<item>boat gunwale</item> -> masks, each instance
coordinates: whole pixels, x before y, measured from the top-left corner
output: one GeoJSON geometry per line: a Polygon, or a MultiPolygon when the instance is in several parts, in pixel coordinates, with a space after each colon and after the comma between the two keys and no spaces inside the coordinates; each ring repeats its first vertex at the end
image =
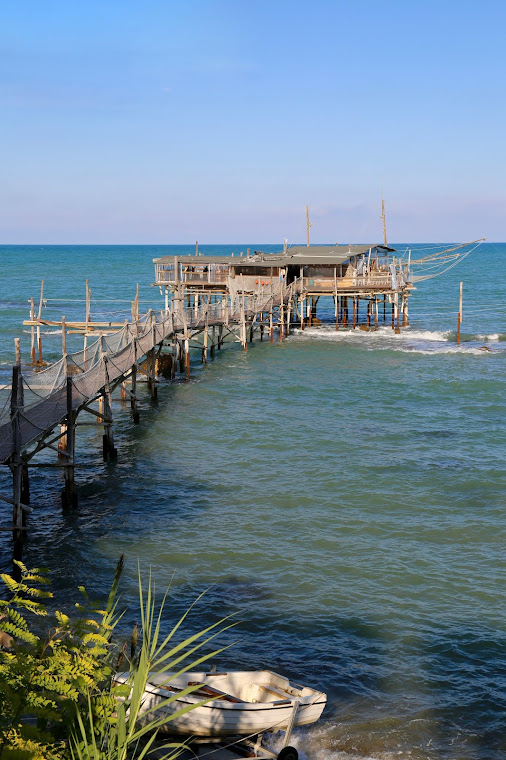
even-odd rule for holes
{"type": "MultiPolygon", "coordinates": [[[[290,699],[290,704],[278,705],[274,703],[264,703],[244,702],[240,705],[228,703],[221,698],[217,699],[209,699],[204,703],[197,697],[187,694],[182,698],[178,696],[178,692],[175,691],[171,693],[175,698],[171,704],[177,701],[187,705],[195,705],[198,707],[204,707],[212,709],[221,709],[234,710],[243,712],[247,711],[278,710],[285,710],[289,711],[293,710],[293,701],[297,698],[290,699]],[[184,701],[189,698],[193,701],[184,701]]],[[[154,696],[159,696],[164,700],[170,698],[158,692],[162,689],[167,689],[166,686],[157,686],[148,681],[144,691],[154,696]],[[148,686],[152,687],[155,691],[148,689],[148,686]]],[[[299,702],[299,710],[310,707],[320,705],[326,705],[326,699],[321,701],[311,702],[299,702]]],[[[323,692],[317,692],[318,696],[323,696],[323,692]]]]}

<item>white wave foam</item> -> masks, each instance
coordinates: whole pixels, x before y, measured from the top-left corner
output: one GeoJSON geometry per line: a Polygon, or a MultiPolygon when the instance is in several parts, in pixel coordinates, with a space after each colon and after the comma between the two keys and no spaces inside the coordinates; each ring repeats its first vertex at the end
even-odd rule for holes
{"type": "Polygon", "coordinates": [[[379,327],[378,330],[371,329],[368,331],[350,328],[335,330],[335,328],[322,326],[323,327],[308,328],[303,332],[299,327],[292,331],[292,335],[297,335],[304,336],[309,338],[314,336],[326,339],[338,340],[354,338],[362,340],[366,339],[383,340],[387,338],[397,341],[402,341],[407,339],[416,340],[423,340],[439,342],[447,342],[452,332],[448,331],[413,330],[410,328],[403,328],[400,333],[396,333],[389,327],[379,327]]]}
{"type": "MultiPolygon", "coordinates": [[[[290,740],[290,745],[296,748],[301,760],[394,760],[398,760],[400,755],[399,751],[387,752],[383,751],[377,754],[358,754],[335,748],[335,742],[332,738],[336,728],[331,722],[326,725],[321,725],[308,729],[295,731],[290,740]]],[[[284,738],[284,733],[280,732],[270,737],[267,743],[267,748],[278,754],[281,750],[284,738]]]]}
{"type": "Polygon", "coordinates": [[[45,335],[60,335],[62,334],[62,330],[60,329],[57,329],[53,330],[44,330],[43,333],[45,335]]]}
{"type": "Polygon", "coordinates": [[[489,342],[499,342],[500,340],[500,334],[498,333],[488,335],[486,334],[480,334],[476,335],[476,340],[484,341],[489,342]]]}
{"type": "Polygon", "coordinates": [[[453,345],[455,346],[449,346],[442,348],[436,347],[432,348],[423,348],[412,346],[398,349],[398,350],[409,353],[416,353],[428,355],[441,354],[463,354],[481,356],[493,353],[497,353],[497,351],[492,352],[481,349],[479,347],[461,346],[453,345]]]}
{"type": "MultiPolygon", "coordinates": [[[[398,335],[388,327],[381,327],[376,331],[365,331],[358,329],[347,328],[336,331],[332,326],[321,326],[303,331],[296,329],[292,331],[292,336],[299,340],[310,340],[315,338],[321,340],[361,345],[365,350],[389,350],[430,355],[435,354],[460,354],[483,355],[492,352],[483,349],[474,342],[465,342],[458,345],[451,337],[455,334],[451,331],[418,330],[404,327],[398,335]]],[[[492,353],[496,353],[498,349],[494,349],[492,353]]],[[[485,336],[480,336],[483,341],[485,336]]]]}

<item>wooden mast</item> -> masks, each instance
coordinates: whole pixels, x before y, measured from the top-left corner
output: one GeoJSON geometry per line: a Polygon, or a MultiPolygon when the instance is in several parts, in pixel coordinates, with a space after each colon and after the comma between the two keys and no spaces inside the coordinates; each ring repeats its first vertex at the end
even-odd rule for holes
{"type": "Polygon", "coordinates": [[[386,246],[388,245],[387,240],[386,222],[385,211],[384,190],[383,188],[382,193],[382,207],[381,216],[383,227],[383,231],[384,245],[386,246]]]}
{"type": "Polygon", "coordinates": [[[306,227],[307,247],[311,246],[310,245],[310,229],[312,225],[309,218],[309,209],[307,204],[306,206],[306,227]]]}

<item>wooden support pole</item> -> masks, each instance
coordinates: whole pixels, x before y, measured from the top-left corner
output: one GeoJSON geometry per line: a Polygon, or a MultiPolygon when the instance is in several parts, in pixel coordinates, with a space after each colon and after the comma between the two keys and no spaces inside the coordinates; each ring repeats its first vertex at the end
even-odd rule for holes
{"type": "Polygon", "coordinates": [[[246,320],[244,298],[244,291],[243,293],[241,303],[241,315],[240,334],[241,342],[244,350],[246,351],[248,350],[246,330],[246,320]]]}
{"type": "Polygon", "coordinates": [[[40,301],[39,299],[38,317],[39,323],[37,326],[37,338],[38,358],[38,362],[41,366],[43,364],[42,353],[42,349],[40,327],[40,321],[41,317],[43,300],[44,280],[41,281],[40,301]]]}
{"type": "Polygon", "coordinates": [[[377,331],[378,329],[378,301],[376,297],[375,296],[374,303],[374,330],[377,331]]]}
{"type": "Polygon", "coordinates": [[[101,424],[103,420],[104,416],[104,409],[103,396],[99,396],[98,401],[97,399],[98,407],[98,415],[96,419],[97,424],[101,424]]]}
{"type": "Polygon", "coordinates": [[[339,328],[338,310],[337,299],[338,299],[337,278],[337,268],[338,267],[334,266],[334,293],[333,297],[335,314],[335,323],[336,321],[335,328],[337,332],[339,328]]]}
{"type": "Polygon", "coordinates": [[[87,278],[85,282],[86,296],[86,310],[85,317],[86,327],[86,331],[88,331],[89,324],[90,320],[90,308],[91,294],[91,290],[89,286],[89,281],[87,278]]]}
{"type": "Polygon", "coordinates": [[[134,424],[139,424],[140,418],[137,402],[137,365],[136,363],[132,366],[131,375],[131,388],[130,401],[131,407],[132,417],[134,424]]]}
{"type": "Polygon", "coordinates": [[[461,280],[459,290],[459,310],[457,318],[457,345],[460,345],[460,331],[462,319],[463,303],[463,283],[461,280]]]}
{"type": "MultiPolygon", "coordinates": [[[[29,475],[29,471],[28,466],[26,460],[23,460],[22,471],[21,496],[22,508],[24,513],[23,505],[30,505],[30,492],[29,475]]],[[[23,525],[25,525],[25,516],[23,513],[23,525]]]]}
{"type": "Polygon", "coordinates": [[[104,365],[105,383],[104,387],[103,398],[104,431],[103,438],[103,455],[104,461],[109,461],[117,459],[117,450],[114,443],[112,416],[112,401],[111,394],[108,371],[108,360],[106,356],[103,357],[104,365]]]}
{"type": "Polygon", "coordinates": [[[155,348],[156,344],[156,315],[150,310],[152,347],[151,351],[148,351],[146,357],[147,361],[148,379],[147,383],[152,401],[157,399],[157,390],[156,377],[157,371],[156,352],[155,348]]]}
{"type": "Polygon", "coordinates": [[[202,355],[202,363],[207,363],[207,354],[208,350],[209,334],[207,321],[206,319],[206,324],[204,330],[203,342],[202,355]]]}
{"type": "MultiPolygon", "coordinates": [[[[13,478],[13,559],[22,560],[23,542],[23,515],[21,494],[22,490],[22,472],[23,468],[21,457],[21,432],[19,412],[23,405],[22,401],[23,393],[21,369],[20,364],[13,365],[10,412],[12,443],[12,454],[9,462],[13,478]]],[[[20,570],[14,563],[13,570],[15,577],[20,578],[20,570]]]]}
{"type": "Polygon", "coordinates": [[[385,324],[386,320],[386,294],[383,294],[383,321],[385,324]]]}
{"type": "Polygon", "coordinates": [[[66,342],[66,326],[65,317],[63,314],[61,319],[62,335],[62,355],[65,357],[67,353],[66,342]]]}
{"type": "MultiPolygon", "coordinates": [[[[32,324],[31,329],[31,346],[30,353],[32,364],[35,365],[36,361],[35,336],[35,328],[32,324]]],[[[35,312],[34,303],[34,299],[30,297],[30,321],[34,322],[35,312]]]]}
{"type": "MultiPolygon", "coordinates": [[[[66,434],[67,428],[66,424],[60,424],[60,438],[58,442],[58,457],[61,459],[65,458],[65,453],[67,449],[67,438],[66,434]]],[[[97,420],[98,422],[98,417],[97,420]]]]}
{"type": "Polygon", "coordinates": [[[66,463],[64,469],[64,490],[62,494],[62,503],[64,508],[77,507],[77,495],[75,492],[74,465],[75,443],[75,421],[73,409],[73,387],[71,377],[67,376],[66,383],[66,402],[67,406],[66,427],[66,463]]]}
{"type": "Polygon", "coordinates": [[[403,294],[401,303],[402,309],[402,326],[404,327],[408,326],[407,305],[407,299],[405,295],[404,296],[403,294]]]}
{"type": "Polygon", "coordinates": [[[391,324],[392,330],[395,330],[395,310],[394,303],[392,300],[391,307],[391,324]]]}
{"type": "Polygon", "coordinates": [[[156,368],[156,353],[154,348],[147,352],[146,356],[147,372],[147,386],[152,400],[156,400],[157,396],[157,386],[155,378],[156,368]]]}
{"type": "Polygon", "coordinates": [[[175,379],[176,374],[177,370],[177,341],[174,336],[171,347],[172,360],[171,371],[171,380],[175,379]]]}
{"type": "Polygon", "coordinates": [[[186,374],[186,378],[189,382],[190,378],[190,355],[189,342],[189,338],[185,338],[185,352],[186,374]]]}
{"type": "MultiPolygon", "coordinates": [[[[273,344],[273,316],[272,305],[271,305],[269,313],[269,319],[270,339],[270,343],[273,344]]],[[[303,326],[303,322],[301,318],[301,322],[303,326]]]]}

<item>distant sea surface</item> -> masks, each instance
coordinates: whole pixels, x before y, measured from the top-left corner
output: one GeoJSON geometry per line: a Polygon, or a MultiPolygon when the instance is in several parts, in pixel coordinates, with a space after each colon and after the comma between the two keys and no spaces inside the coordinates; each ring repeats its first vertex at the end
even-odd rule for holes
{"type": "MultiPolygon", "coordinates": [[[[273,344],[256,342],[245,352],[230,344],[204,368],[195,361],[190,382],[161,383],[156,407],[141,388],[141,424],[131,425],[128,408],[114,401],[118,463],[102,463],[100,428],[80,427],[77,434],[79,508],[63,515],[60,504],[61,478],[57,470],[37,468],[31,472],[32,515],[25,553],[26,564],[51,568],[54,592],[61,607],[75,602],[80,583],[97,596],[109,587],[118,555],[127,555],[120,603],[128,609],[122,623],[125,630],[137,620],[137,561],[146,575],[149,566],[160,590],[173,581],[164,622],[166,629],[202,589],[210,588],[188,620],[188,632],[235,610],[242,622],[219,642],[233,645],[217,660],[218,668],[271,669],[328,692],[329,703],[319,724],[294,733],[293,743],[312,760],[423,760],[494,760],[506,757],[506,300],[506,244],[484,244],[445,276],[419,283],[410,301],[411,326],[396,336],[387,324],[375,332],[334,329],[331,305],[320,302],[323,324],[273,344]],[[464,283],[462,344],[455,343],[460,280],[464,283]]],[[[193,247],[161,246],[1,246],[0,383],[9,383],[15,336],[21,335],[23,358],[29,358],[28,298],[39,300],[40,282],[44,278],[44,317],[83,317],[86,277],[90,280],[92,318],[119,322],[127,317],[139,282],[141,309],[164,307],[160,292],[152,286],[154,256],[193,252],[193,247]]],[[[49,361],[61,355],[61,334],[56,327],[43,330],[43,357],[49,361]]],[[[246,244],[234,246],[201,246],[205,253],[275,250],[280,247],[246,244]]],[[[1,533],[1,567],[10,568],[9,534],[1,533]]],[[[8,470],[1,468],[0,491],[10,493],[8,470]]],[[[0,505],[0,525],[9,526],[10,507],[0,505]]],[[[68,336],[75,348],[82,347],[82,337],[68,336]]]]}

